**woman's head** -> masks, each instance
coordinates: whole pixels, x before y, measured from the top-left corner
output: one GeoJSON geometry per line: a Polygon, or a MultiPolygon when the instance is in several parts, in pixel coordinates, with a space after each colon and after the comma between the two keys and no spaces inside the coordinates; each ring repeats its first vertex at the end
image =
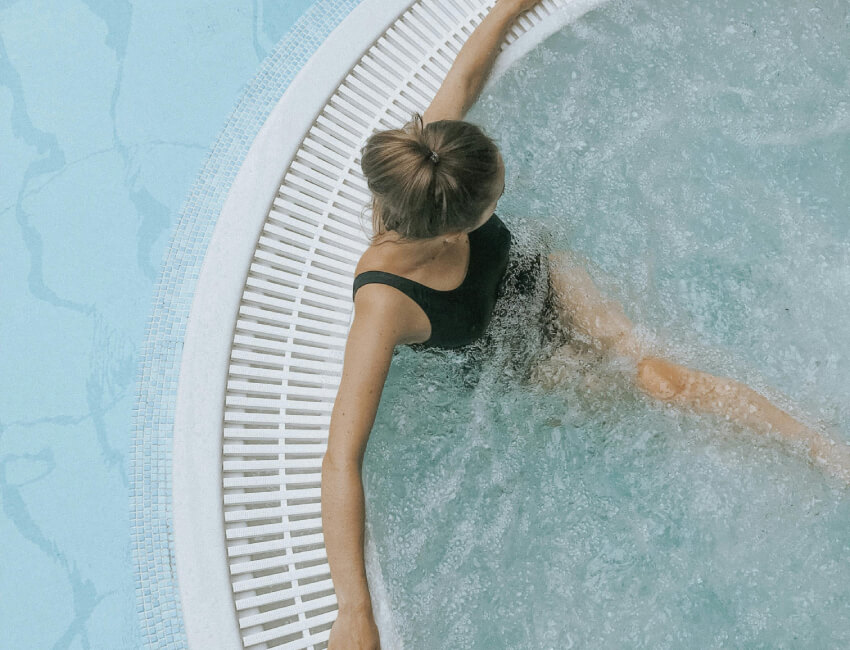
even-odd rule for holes
{"type": "Polygon", "coordinates": [[[397,231],[402,238],[417,239],[427,238],[450,232],[470,230],[478,225],[484,212],[495,203],[503,189],[503,165],[497,145],[476,125],[462,120],[441,120],[423,125],[421,116],[416,112],[412,121],[401,128],[377,132],[370,137],[363,148],[361,166],[372,194],[373,224],[373,239],[388,230],[397,231]]]}

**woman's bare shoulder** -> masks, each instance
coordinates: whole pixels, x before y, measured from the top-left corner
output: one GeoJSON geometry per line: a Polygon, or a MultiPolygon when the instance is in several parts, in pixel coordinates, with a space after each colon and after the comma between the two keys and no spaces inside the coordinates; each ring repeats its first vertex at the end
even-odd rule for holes
{"type": "MultiPolygon", "coordinates": [[[[380,333],[395,345],[414,343],[426,340],[429,336],[430,324],[427,332],[414,309],[419,309],[411,298],[393,286],[380,283],[369,283],[361,286],[356,293],[354,301],[355,318],[365,329],[380,333]]],[[[422,317],[427,318],[422,312],[422,317]]]]}
{"type": "Polygon", "coordinates": [[[375,268],[374,264],[376,263],[375,255],[376,251],[373,246],[368,246],[361,255],[355,267],[354,272],[355,277],[360,273],[375,268]]]}
{"type": "MultiPolygon", "coordinates": [[[[360,285],[354,296],[355,317],[362,314],[361,323],[365,320],[369,323],[369,327],[385,331],[389,336],[396,337],[395,344],[413,343],[426,340],[430,334],[430,323],[422,310],[412,298],[392,285],[379,282],[373,282],[360,285]],[[391,322],[392,328],[386,324],[391,322]]],[[[364,252],[354,271],[354,277],[368,270],[383,270],[379,259],[368,258],[364,252]]]]}

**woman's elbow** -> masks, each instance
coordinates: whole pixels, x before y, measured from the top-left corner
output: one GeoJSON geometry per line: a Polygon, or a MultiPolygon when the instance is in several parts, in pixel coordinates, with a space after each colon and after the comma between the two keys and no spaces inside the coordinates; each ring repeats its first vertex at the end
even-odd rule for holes
{"type": "Polygon", "coordinates": [[[362,454],[358,454],[351,452],[336,452],[328,450],[324,455],[322,462],[322,476],[327,472],[346,472],[353,471],[359,473],[362,468],[362,454]]]}

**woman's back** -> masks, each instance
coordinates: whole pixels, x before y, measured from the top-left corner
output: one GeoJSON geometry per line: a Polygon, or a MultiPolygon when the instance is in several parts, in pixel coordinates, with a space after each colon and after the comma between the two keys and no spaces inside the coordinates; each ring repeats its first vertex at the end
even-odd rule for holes
{"type": "Polygon", "coordinates": [[[421,331],[431,333],[424,341],[406,344],[417,350],[431,347],[456,348],[469,344],[483,335],[490,321],[500,285],[507,268],[512,235],[502,220],[494,213],[484,224],[468,233],[469,243],[467,270],[462,282],[450,290],[440,290],[390,271],[374,269],[358,272],[354,278],[352,297],[364,284],[377,283],[392,286],[408,296],[422,310],[416,321],[422,325],[421,331]]]}

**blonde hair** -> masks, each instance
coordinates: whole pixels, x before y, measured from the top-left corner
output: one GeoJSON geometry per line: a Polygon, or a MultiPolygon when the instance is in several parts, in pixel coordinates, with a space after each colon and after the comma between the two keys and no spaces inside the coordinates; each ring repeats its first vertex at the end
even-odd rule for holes
{"type": "Polygon", "coordinates": [[[387,230],[397,231],[404,239],[421,239],[468,228],[476,224],[482,213],[494,200],[499,167],[499,151],[497,145],[477,125],[461,120],[440,120],[423,125],[421,114],[413,113],[413,119],[402,127],[374,133],[367,141],[361,153],[361,167],[372,195],[372,243],[387,230]]]}

